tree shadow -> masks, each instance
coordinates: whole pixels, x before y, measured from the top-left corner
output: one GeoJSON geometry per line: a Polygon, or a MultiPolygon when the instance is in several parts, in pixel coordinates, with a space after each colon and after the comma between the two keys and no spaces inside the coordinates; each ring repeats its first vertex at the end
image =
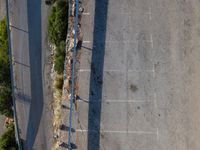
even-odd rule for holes
{"type": "MultiPolygon", "coordinates": [[[[71,147],[72,150],[75,149],[77,149],[78,148],[76,144],[72,143],[70,143],[71,147]]],[[[65,145],[61,147],[63,147],[68,148],[68,144],[64,143],[65,145]]]]}
{"type": "Polygon", "coordinates": [[[21,101],[21,102],[30,104],[31,100],[31,97],[27,95],[26,95],[22,92],[17,92],[15,95],[15,99],[19,100],[17,101],[21,101]]]}
{"type": "Polygon", "coordinates": [[[88,119],[88,140],[87,149],[90,150],[99,150],[100,148],[100,131],[101,111],[102,92],[103,76],[104,61],[105,49],[106,32],[107,20],[108,0],[96,0],[95,3],[95,8],[94,27],[93,38],[92,59],[91,63],[90,84],[89,104],[88,119]],[[96,104],[95,102],[96,100],[100,101],[96,104]],[[91,131],[96,131],[94,132],[89,132],[91,131]]]}
{"type": "MultiPolygon", "coordinates": [[[[66,131],[69,131],[70,128],[67,126],[63,124],[61,126],[60,124],[60,128],[59,126],[60,130],[66,131]]],[[[75,129],[73,128],[71,128],[71,132],[75,132],[75,129]]]]}
{"type": "Polygon", "coordinates": [[[26,139],[24,145],[24,149],[28,150],[32,150],[35,143],[35,142],[39,127],[42,116],[43,108],[43,97],[42,66],[42,61],[41,34],[41,0],[27,0],[27,6],[28,14],[27,18],[28,20],[29,50],[30,69],[31,87],[31,100],[29,113],[28,124],[26,134],[26,139]]]}

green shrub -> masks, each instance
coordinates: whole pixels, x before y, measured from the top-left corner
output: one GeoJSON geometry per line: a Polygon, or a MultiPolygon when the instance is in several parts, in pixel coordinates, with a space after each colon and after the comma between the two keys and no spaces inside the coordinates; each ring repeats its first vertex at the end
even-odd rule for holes
{"type": "Polygon", "coordinates": [[[8,52],[7,54],[8,50],[7,52],[8,48],[8,42],[7,31],[6,18],[4,18],[4,19],[0,21],[0,61],[1,59],[4,63],[8,63],[8,52]]]}
{"type": "Polygon", "coordinates": [[[8,126],[7,130],[0,138],[0,150],[17,150],[17,145],[15,139],[15,134],[14,125],[12,124],[8,126]]]}
{"type": "Polygon", "coordinates": [[[53,6],[52,11],[48,19],[48,35],[50,42],[58,46],[61,41],[65,41],[66,39],[67,32],[68,20],[68,2],[60,0],[55,3],[55,6],[53,6]]]}
{"type": "Polygon", "coordinates": [[[56,55],[54,56],[58,57],[62,55],[63,57],[65,54],[65,45],[66,47],[65,41],[61,41],[58,46],[57,45],[55,52],[56,50],[56,55]]]}
{"type": "Polygon", "coordinates": [[[64,63],[64,56],[58,56],[60,57],[55,57],[55,63],[54,61],[55,65],[55,68],[54,68],[57,73],[59,74],[63,73],[64,63]]]}
{"type": "Polygon", "coordinates": [[[64,68],[65,54],[65,42],[63,41],[61,41],[57,47],[56,47],[54,59],[55,67],[55,71],[59,74],[63,73],[64,68]]]}
{"type": "Polygon", "coordinates": [[[9,86],[0,86],[0,112],[1,114],[6,116],[8,117],[12,117],[12,107],[11,109],[12,105],[12,101],[11,90],[9,86]]]}
{"type": "Polygon", "coordinates": [[[8,49],[8,41],[6,24],[6,20],[4,17],[4,19],[0,21],[0,83],[1,85],[3,84],[7,84],[7,86],[10,82],[10,73],[9,66],[8,49]]]}
{"type": "Polygon", "coordinates": [[[6,18],[4,18],[4,19],[0,21],[0,113],[9,117],[13,116],[12,115],[12,108],[11,110],[12,103],[11,90],[10,77],[10,73],[8,53],[8,42],[7,31],[6,18]]]}

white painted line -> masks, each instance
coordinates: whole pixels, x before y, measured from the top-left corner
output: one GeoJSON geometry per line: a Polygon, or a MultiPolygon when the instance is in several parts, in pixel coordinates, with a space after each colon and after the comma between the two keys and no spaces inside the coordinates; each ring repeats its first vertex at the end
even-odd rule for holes
{"type": "Polygon", "coordinates": [[[153,68],[152,70],[128,70],[128,72],[154,72],[153,68]]]}
{"type": "Polygon", "coordinates": [[[132,12],[111,12],[111,15],[115,14],[116,15],[132,15],[134,13],[132,12]]]}
{"type": "Polygon", "coordinates": [[[85,15],[90,15],[90,13],[88,12],[85,12],[81,14],[85,15]]]}
{"type": "MultiPolygon", "coordinates": [[[[157,135],[157,132],[149,131],[121,131],[107,130],[101,130],[100,133],[112,133],[127,134],[152,134],[157,135]]],[[[76,132],[97,132],[99,131],[92,130],[88,130],[76,129],[76,132]]]]}
{"type": "MultiPolygon", "coordinates": [[[[129,41],[127,40],[123,40],[119,41],[115,40],[116,41],[112,40],[109,40],[105,41],[96,41],[96,43],[126,43],[124,44],[129,43],[133,43],[137,44],[138,42],[139,41],[133,40],[129,41]]],[[[82,42],[84,43],[91,43],[91,41],[86,41],[88,40],[84,41],[82,42]]],[[[148,41],[146,42],[150,42],[152,41],[148,41]]]]}
{"type": "Polygon", "coordinates": [[[154,93],[154,105],[157,110],[157,95],[155,91],[154,93]]]}
{"type": "Polygon", "coordinates": [[[105,100],[101,101],[107,103],[105,102],[109,102],[113,103],[111,102],[116,103],[143,103],[148,102],[149,103],[153,101],[149,100],[106,100],[104,101],[105,100]]]}
{"type": "Polygon", "coordinates": [[[152,20],[152,11],[150,6],[149,8],[149,13],[148,11],[149,19],[150,20],[152,20]]]}
{"type": "MultiPolygon", "coordinates": [[[[150,72],[154,73],[154,70],[134,70],[130,69],[132,70],[127,70],[129,72],[150,72]]],[[[114,70],[116,69],[110,69],[108,70],[104,70],[104,72],[126,72],[126,70],[116,70],[118,69],[114,70]]],[[[92,70],[90,69],[80,69],[77,71],[82,72],[89,72],[92,70]]]]}
{"type": "Polygon", "coordinates": [[[91,41],[83,41],[83,43],[91,43],[91,41]]]}
{"type": "Polygon", "coordinates": [[[90,69],[80,69],[77,71],[82,72],[90,72],[92,70],[90,69]]]}
{"type": "Polygon", "coordinates": [[[157,127],[157,140],[159,140],[159,131],[157,127]]]}
{"type": "Polygon", "coordinates": [[[153,43],[153,38],[152,34],[150,34],[150,38],[151,48],[155,47],[154,46],[153,43]]]}
{"type": "Polygon", "coordinates": [[[135,40],[129,40],[131,41],[127,40],[115,41],[108,40],[104,42],[109,43],[139,43],[135,40]]]}
{"type": "Polygon", "coordinates": [[[149,20],[151,21],[152,19],[152,11],[151,7],[149,7],[148,12],[144,13],[147,15],[148,15],[149,20]]]}
{"type": "MultiPolygon", "coordinates": [[[[111,103],[152,103],[150,102],[154,103],[154,101],[152,100],[113,100],[109,99],[111,100],[100,100],[102,101],[98,100],[94,100],[91,102],[95,102],[108,103],[106,102],[111,103]]],[[[89,100],[83,99],[85,100],[80,99],[80,100],[77,101],[80,102],[89,102],[89,100]]]]}

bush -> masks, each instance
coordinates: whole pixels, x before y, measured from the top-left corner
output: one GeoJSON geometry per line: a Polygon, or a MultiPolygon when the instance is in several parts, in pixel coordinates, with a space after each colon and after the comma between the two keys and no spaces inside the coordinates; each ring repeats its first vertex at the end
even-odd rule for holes
{"type": "Polygon", "coordinates": [[[11,110],[12,103],[11,90],[10,77],[10,73],[8,53],[8,42],[7,31],[6,18],[4,18],[4,19],[0,21],[0,113],[7,116],[7,117],[11,117],[12,115],[12,108],[11,110]]]}
{"type": "Polygon", "coordinates": [[[56,50],[54,59],[55,67],[55,71],[59,74],[63,73],[64,68],[65,54],[65,42],[63,41],[62,40],[58,46],[57,45],[55,52],[56,50]]]}
{"type": "Polygon", "coordinates": [[[0,150],[17,150],[17,145],[15,139],[15,134],[14,125],[12,124],[8,126],[7,130],[0,138],[0,150]]]}
{"type": "Polygon", "coordinates": [[[65,41],[66,39],[67,32],[68,20],[68,2],[60,0],[55,3],[55,6],[53,6],[52,11],[48,19],[48,35],[50,42],[58,46],[61,41],[65,41]]]}
{"type": "Polygon", "coordinates": [[[54,68],[57,73],[60,74],[63,72],[64,64],[64,57],[62,56],[58,56],[60,57],[56,57],[55,60],[55,68],[54,68]]]}
{"type": "Polygon", "coordinates": [[[8,49],[8,42],[7,31],[6,24],[6,20],[4,17],[4,19],[0,21],[0,84],[7,84],[7,86],[10,82],[10,73],[9,66],[8,49]]]}
{"type": "Polygon", "coordinates": [[[4,19],[0,21],[0,61],[1,59],[4,63],[8,63],[9,62],[8,57],[8,52],[7,54],[8,50],[7,52],[8,48],[8,42],[7,31],[6,18],[4,18],[4,19]]]}
{"type": "Polygon", "coordinates": [[[65,45],[66,47],[65,41],[61,41],[58,46],[57,45],[55,52],[56,50],[56,55],[55,56],[57,57],[62,55],[63,57],[65,54],[65,45]]]}
{"type": "Polygon", "coordinates": [[[1,114],[6,116],[8,117],[12,117],[12,100],[11,91],[10,87],[6,86],[1,86],[0,89],[0,112],[1,114]]]}

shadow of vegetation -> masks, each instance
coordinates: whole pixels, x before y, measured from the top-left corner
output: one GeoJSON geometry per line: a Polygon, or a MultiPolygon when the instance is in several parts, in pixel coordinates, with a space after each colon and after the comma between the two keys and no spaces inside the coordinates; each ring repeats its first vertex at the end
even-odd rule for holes
{"type": "Polygon", "coordinates": [[[90,84],[89,104],[88,119],[88,134],[87,149],[90,150],[99,150],[100,148],[100,131],[101,111],[102,92],[103,76],[104,60],[105,50],[106,30],[107,22],[108,0],[96,0],[95,2],[95,6],[94,27],[93,38],[92,59],[91,63],[90,84]],[[96,104],[95,102],[96,100],[100,101],[96,104]]]}
{"type": "Polygon", "coordinates": [[[30,96],[26,95],[25,94],[21,92],[17,92],[15,95],[16,99],[19,101],[23,102],[24,103],[28,103],[29,104],[31,100],[30,96]]]}
{"type": "MultiPolygon", "coordinates": [[[[67,126],[63,124],[61,125],[60,126],[60,130],[67,131],[69,131],[70,128],[67,126]]],[[[71,128],[71,132],[75,132],[75,129],[73,128],[71,128]]]]}

